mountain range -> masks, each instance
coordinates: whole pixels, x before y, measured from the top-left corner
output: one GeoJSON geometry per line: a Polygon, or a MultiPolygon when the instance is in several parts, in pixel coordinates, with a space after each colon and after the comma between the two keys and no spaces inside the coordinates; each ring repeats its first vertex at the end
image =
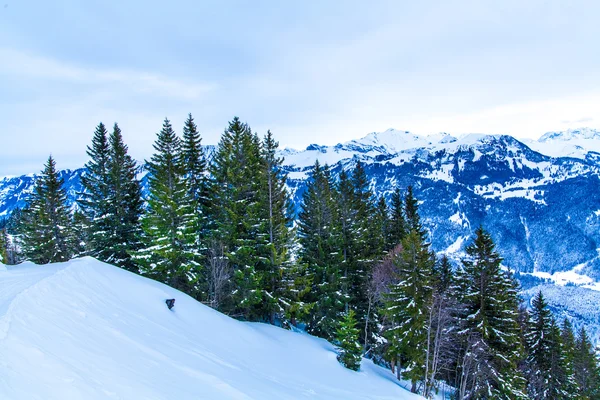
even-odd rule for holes
{"type": "MultiPolygon", "coordinates": [[[[282,149],[279,154],[284,157],[289,189],[298,211],[314,161],[330,165],[334,175],[361,162],[364,166],[374,193],[388,199],[397,186],[402,190],[412,185],[416,196],[420,201],[420,212],[435,252],[448,254],[458,260],[476,227],[481,225],[492,234],[506,267],[516,271],[526,295],[530,297],[537,288],[545,288],[554,293],[557,286],[560,293],[550,297],[549,301],[556,311],[588,324],[595,320],[590,330],[597,336],[600,332],[597,327],[600,316],[588,310],[581,314],[578,307],[567,308],[565,292],[582,291],[577,299],[595,299],[596,305],[600,300],[600,201],[600,132],[589,127],[558,132],[548,132],[537,140],[520,140],[508,135],[469,134],[457,137],[446,133],[423,136],[393,129],[371,133],[362,138],[331,146],[312,144],[303,150],[282,149]]],[[[9,215],[15,208],[23,206],[38,175],[30,174],[25,176],[0,178],[0,217],[9,215]]],[[[70,202],[74,203],[81,189],[80,178],[84,169],[62,171],[70,202]]],[[[211,153],[215,146],[207,146],[207,152],[211,153]]]]}

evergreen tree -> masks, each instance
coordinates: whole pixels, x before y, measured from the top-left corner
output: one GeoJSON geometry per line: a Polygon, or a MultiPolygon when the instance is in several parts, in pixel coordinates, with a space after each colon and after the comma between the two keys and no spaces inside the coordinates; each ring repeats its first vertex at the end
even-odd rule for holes
{"type": "Polygon", "coordinates": [[[289,251],[293,238],[291,229],[292,221],[292,203],[286,187],[287,175],[283,170],[283,159],[276,154],[279,145],[269,130],[262,141],[261,152],[263,171],[261,197],[263,219],[267,223],[262,227],[268,234],[268,242],[261,252],[267,256],[265,261],[261,265],[261,286],[265,296],[257,312],[259,319],[274,323],[276,317],[280,318],[285,315],[286,307],[292,307],[297,300],[296,294],[289,294],[290,287],[283,281],[293,271],[298,271],[291,264],[289,251]]]}
{"type": "MultiPolygon", "coordinates": [[[[110,201],[110,176],[109,172],[110,154],[110,147],[108,141],[108,134],[104,125],[101,121],[95,130],[91,146],[87,146],[87,153],[90,159],[85,165],[85,171],[81,178],[81,183],[84,189],[79,198],[78,202],[84,215],[88,221],[84,229],[89,230],[89,237],[90,255],[102,261],[108,261],[110,257],[110,246],[107,246],[107,239],[110,235],[109,220],[112,211],[110,201]]],[[[84,231],[79,233],[83,235],[84,231]]]]}
{"type": "Polygon", "coordinates": [[[108,250],[105,254],[107,261],[128,270],[137,272],[138,268],[132,257],[132,253],[142,248],[141,238],[142,230],[140,218],[144,210],[144,204],[142,194],[141,184],[137,178],[138,167],[135,161],[128,153],[128,148],[124,143],[121,131],[116,122],[109,137],[110,153],[109,169],[110,199],[110,211],[108,217],[109,227],[108,242],[104,243],[108,250]]]}
{"type": "Polygon", "coordinates": [[[165,119],[162,130],[158,134],[154,147],[156,151],[147,163],[149,174],[149,187],[148,212],[143,216],[142,225],[145,235],[146,247],[136,252],[134,259],[140,264],[140,272],[178,289],[191,293],[198,278],[199,267],[198,254],[194,246],[196,242],[193,203],[188,186],[184,178],[184,171],[181,159],[181,142],[173,130],[169,120],[165,119]]]}
{"type": "Polygon", "coordinates": [[[489,234],[479,227],[473,242],[466,248],[467,258],[462,261],[463,267],[457,274],[457,282],[462,310],[460,331],[463,339],[463,350],[460,356],[459,366],[458,399],[515,399],[524,398],[522,391],[524,382],[517,370],[517,364],[520,358],[520,349],[519,326],[517,321],[519,300],[516,285],[511,276],[500,268],[501,259],[489,234]]]}
{"type": "Polygon", "coordinates": [[[233,271],[233,277],[228,288],[229,294],[221,307],[221,311],[240,318],[253,320],[261,319],[257,314],[257,308],[264,299],[260,271],[265,269],[264,264],[269,260],[265,250],[268,246],[269,237],[264,227],[269,225],[265,219],[263,195],[264,173],[264,165],[262,161],[260,141],[252,132],[249,126],[235,117],[230,123],[222,136],[210,166],[210,218],[213,224],[211,237],[224,245],[228,259],[233,271]]]}
{"type": "Polygon", "coordinates": [[[406,220],[407,231],[415,231],[420,235],[421,239],[425,240],[427,234],[425,230],[422,225],[419,213],[418,212],[418,203],[417,199],[413,196],[413,190],[412,186],[408,186],[404,201],[404,213],[406,220]]]}
{"type": "Polygon", "coordinates": [[[307,273],[312,283],[312,288],[306,299],[308,303],[314,304],[308,322],[307,328],[310,333],[333,340],[339,319],[343,312],[348,298],[342,292],[342,280],[343,272],[341,268],[343,261],[339,218],[337,214],[336,197],[328,166],[320,166],[317,160],[314,166],[303,197],[302,208],[298,220],[298,236],[301,247],[299,253],[301,261],[307,265],[307,273]]]}
{"type": "Polygon", "coordinates": [[[575,342],[573,366],[574,368],[574,375],[577,386],[579,396],[583,399],[600,399],[600,373],[595,352],[590,340],[584,327],[581,327],[578,334],[575,342]]]}
{"type": "Polygon", "coordinates": [[[373,217],[371,223],[372,240],[371,247],[373,253],[382,256],[388,253],[387,240],[391,228],[388,207],[383,196],[381,196],[377,201],[373,217]]]}
{"type": "Polygon", "coordinates": [[[391,207],[390,228],[388,233],[386,250],[390,250],[397,246],[407,234],[407,225],[404,213],[404,204],[400,189],[396,188],[391,197],[391,207]]]}
{"type": "Polygon", "coordinates": [[[411,231],[402,241],[402,251],[395,257],[394,262],[398,272],[397,283],[392,285],[386,298],[384,311],[390,320],[391,326],[385,335],[389,343],[387,357],[392,364],[404,359],[404,378],[412,381],[411,391],[416,394],[418,382],[424,379],[426,372],[427,342],[427,319],[433,291],[432,284],[432,277],[434,262],[434,257],[428,246],[421,238],[417,231],[411,231]]]}
{"type": "Polygon", "coordinates": [[[355,312],[350,309],[344,314],[343,318],[340,322],[336,332],[336,337],[339,348],[337,358],[340,363],[349,369],[357,371],[359,370],[362,357],[362,348],[359,342],[359,331],[356,327],[356,323],[355,312]]]}
{"type": "Polygon", "coordinates": [[[206,218],[207,194],[206,159],[201,142],[201,137],[191,114],[189,114],[184,124],[182,146],[182,155],[181,160],[184,171],[184,176],[187,182],[189,189],[189,193],[193,200],[193,207],[196,218],[197,241],[196,246],[200,248],[206,247],[203,242],[207,233],[207,222],[206,218]]]}
{"type": "Polygon", "coordinates": [[[39,264],[66,261],[70,259],[73,253],[73,237],[70,214],[66,202],[67,196],[63,184],[63,179],[59,177],[54,159],[50,156],[41,175],[35,184],[33,192],[30,198],[19,227],[20,238],[22,251],[26,259],[39,264]]]}
{"type": "Polygon", "coordinates": [[[528,350],[527,364],[528,386],[529,397],[535,399],[545,399],[572,398],[572,377],[568,373],[565,354],[560,335],[560,331],[550,311],[541,291],[533,298],[532,305],[530,329],[526,339],[528,350]]]}
{"type": "Polygon", "coordinates": [[[445,293],[451,289],[453,285],[453,274],[452,267],[448,258],[445,253],[435,264],[433,271],[433,282],[435,290],[440,293],[445,293]]]}
{"type": "Polygon", "coordinates": [[[4,228],[0,230],[0,263],[4,264],[8,264],[8,253],[9,243],[10,243],[6,229],[7,228],[4,228]]]}
{"type": "Polygon", "coordinates": [[[127,152],[127,146],[124,144],[120,128],[115,124],[112,132],[109,136],[105,127],[101,122],[97,127],[87,153],[91,159],[86,164],[86,171],[82,178],[83,191],[79,203],[84,215],[78,217],[78,235],[86,237],[86,252],[102,261],[110,263],[134,271],[138,270],[131,259],[130,253],[140,248],[140,237],[141,228],[139,220],[143,209],[140,184],[136,177],[137,169],[136,163],[127,152]]]}

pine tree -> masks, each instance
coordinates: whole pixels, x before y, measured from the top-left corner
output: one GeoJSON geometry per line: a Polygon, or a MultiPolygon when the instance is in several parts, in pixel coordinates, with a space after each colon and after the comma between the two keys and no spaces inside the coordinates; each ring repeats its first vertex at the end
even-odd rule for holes
{"type": "Polygon", "coordinates": [[[257,307],[264,299],[260,272],[267,260],[264,250],[268,245],[269,237],[264,228],[268,225],[264,212],[264,202],[261,196],[264,183],[264,165],[261,159],[261,148],[259,139],[252,132],[249,126],[235,117],[223,134],[210,166],[211,178],[209,184],[210,210],[210,218],[212,222],[212,239],[223,244],[228,259],[233,271],[233,278],[229,287],[229,294],[221,306],[221,311],[240,318],[252,320],[261,319],[257,314],[257,307]]]}
{"type": "Polygon", "coordinates": [[[340,322],[336,332],[336,337],[339,349],[337,357],[338,361],[347,368],[355,371],[359,370],[362,357],[362,348],[359,342],[359,331],[356,327],[356,323],[355,312],[350,309],[344,314],[343,318],[340,322]]]}
{"type": "Polygon", "coordinates": [[[196,246],[201,248],[206,246],[202,243],[207,235],[207,224],[208,224],[206,212],[207,200],[207,188],[206,159],[203,148],[201,144],[201,137],[191,114],[189,114],[184,124],[182,146],[182,163],[184,170],[184,176],[189,187],[189,191],[193,201],[193,207],[196,218],[197,241],[196,246]]]}
{"type": "Polygon", "coordinates": [[[110,147],[108,141],[108,134],[104,125],[101,121],[95,130],[91,146],[87,146],[87,153],[90,159],[85,165],[85,172],[80,179],[84,190],[78,201],[82,211],[88,221],[89,239],[90,255],[102,261],[108,261],[110,257],[110,248],[107,244],[107,239],[110,235],[108,220],[111,214],[110,195],[111,195],[109,167],[110,159],[110,147]]]}
{"type": "Polygon", "coordinates": [[[41,264],[66,261],[70,259],[73,253],[73,245],[72,222],[66,202],[67,196],[63,184],[63,179],[58,176],[54,159],[50,156],[41,175],[37,181],[24,213],[19,229],[22,252],[26,259],[41,264]]]}
{"type": "Polygon", "coordinates": [[[417,231],[412,231],[402,240],[402,251],[395,257],[394,261],[398,272],[397,283],[392,285],[386,298],[384,312],[390,320],[391,326],[385,335],[389,343],[387,358],[393,364],[404,359],[404,369],[403,377],[410,380],[412,384],[411,391],[416,394],[418,382],[423,380],[426,372],[427,342],[427,318],[432,296],[432,276],[434,261],[434,257],[428,246],[421,238],[417,231]]]}
{"type": "Polygon", "coordinates": [[[322,167],[317,161],[314,166],[303,197],[302,208],[298,220],[298,236],[301,247],[299,253],[301,262],[307,264],[307,273],[312,283],[312,288],[305,301],[314,304],[309,318],[307,328],[309,332],[328,339],[333,339],[339,319],[349,298],[342,291],[342,270],[343,256],[341,250],[341,230],[337,213],[336,196],[329,169],[326,165],[322,167]]]}
{"type": "Polygon", "coordinates": [[[110,153],[109,169],[110,199],[110,211],[108,217],[109,231],[106,246],[109,251],[105,254],[107,261],[128,270],[137,272],[138,268],[132,257],[132,253],[138,250],[142,247],[141,239],[142,229],[140,218],[144,210],[144,203],[142,197],[141,183],[137,178],[138,167],[136,162],[128,153],[128,148],[124,143],[121,131],[116,122],[109,137],[110,153]]]}
{"type": "Polygon", "coordinates": [[[578,334],[575,342],[573,366],[574,366],[574,375],[578,390],[578,395],[584,399],[600,399],[600,373],[595,352],[590,340],[584,327],[582,326],[578,334]]]}
{"type": "Polygon", "coordinates": [[[501,259],[489,234],[479,227],[473,242],[466,248],[467,258],[462,261],[464,267],[457,272],[457,284],[463,309],[461,317],[461,335],[463,339],[463,351],[459,358],[459,366],[458,399],[517,399],[524,398],[522,391],[524,382],[517,370],[517,364],[520,358],[518,315],[519,302],[516,285],[511,276],[500,268],[501,259]]]}
{"type": "Polygon", "coordinates": [[[371,248],[374,254],[377,254],[381,257],[387,253],[389,249],[387,247],[387,240],[391,228],[390,225],[389,211],[384,197],[382,195],[377,201],[371,224],[372,239],[371,248]]]}
{"type": "Polygon", "coordinates": [[[79,203],[87,222],[82,218],[78,218],[79,236],[84,235],[88,239],[87,252],[98,259],[137,272],[137,268],[131,259],[130,253],[140,248],[140,239],[141,227],[139,219],[143,210],[143,202],[141,196],[141,186],[136,177],[137,169],[136,163],[127,152],[127,147],[123,141],[121,130],[115,122],[112,134],[108,135],[105,126],[101,122],[97,127],[87,153],[91,157],[86,166],[86,171],[82,178],[83,191],[79,203]]]}
{"type": "Polygon", "coordinates": [[[391,199],[391,206],[390,229],[388,233],[386,250],[390,250],[397,246],[407,234],[407,225],[404,213],[404,204],[400,189],[397,188],[392,194],[391,199]]]}
{"type": "Polygon", "coordinates": [[[530,328],[526,338],[528,353],[527,361],[528,393],[530,398],[539,399],[573,398],[572,389],[572,377],[568,372],[565,353],[560,336],[560,331],[550,311],[541,291],[533,298],[532,305],[530,328]]]}
{"type": "Polygon", "coordinates": [[[433,271],[433,282],[435,290],[440,293],[445,293],[450,290],[453,285],[453,274],[452,267],[448,258],[445,253],[435,264],[433,271]]]}
{"type": "Polygon", "coordinates": [[[269,130],[262,141],[261,156],[263,165],[262,192],[261,200],[263,219],[266,223],[263,228],[268,234],[268,241],[265,247],[259,250],[266,255],[266,261],[260,264],[261,286],[266,299],[261,303],[257,312],[259,319],[275,324],[275,318],[283,318],[287,307],[293,307],[297,299],[296,294],[289,294],[290,287],[284,281],[295,268],[290,261],[289,250],[292,244],[292,203],[286,187],[287,175],[283,170],[284,159],[276,155],[279,144],[274,138],[269,130]]]}
{"type": "Polygon", "coordinates": [[[7,228],[4,228],[0,230],[0,263],[4,264],[8,264],[8,253],[9,243],[10,243],[6,229],[7,228]]]}
{"type": "Polygon", "coordinates": [[[173,130],[169,120],[165,119],[162,130],[158,134],[154,147],[156,151],[147,163],[149,174],[149,187],[148,212],[143,216],[142,225],[145,235],[146,247],[136,252],[134,258],[140,266],[140,272],[178,289],[191,293],[198,278],[199,269],[198,254],[194,246],[196,242],[193,203],[184,176],[184,171],[181,159],[181,142],[173,130]]]}
{"type": "Polygon", "coordinates": [[[404,201],[404,213],[406,220],[407,228],[408,232],[413,231],[417,232],[420,236],[424,241],[427,235],[427,234],[424,228],[423,228],[418,210],[418,203],[417,199],[413,196],[413,190],[412,186],[408,186],[404,201]]]}

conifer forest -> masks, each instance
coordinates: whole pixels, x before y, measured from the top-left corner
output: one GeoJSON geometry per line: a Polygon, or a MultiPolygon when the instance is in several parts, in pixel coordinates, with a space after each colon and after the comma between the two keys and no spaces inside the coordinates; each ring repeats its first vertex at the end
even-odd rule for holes
{"type": "Polygon", "coordinates": [[[463,259],[451,259],[430,249],[431,236],[421,223],[419,203],[411,187],[394,187],[390,201],[375,195],[360,161],[335,176],[328,165],[315,162],[300,204],[292,204],[275,135],[270,130],[260,136],[236,116],[228,123],[214,151],[207,152],[192,114],[182,123],[165,119],[155,138],[153,155],[141,164],[132,158],[125,140],[127,136],[116,123],[111,127],[100,122],[90,136],[81,192],[74,207],[67,206],[67,196],[53,156],[49,156],[25,208],[14,212],[0,235],[0,259],[6,265],[28,260],[41,265],[88,256],[168,285],[218,311],[239,320],[267,323],[286,329],[303,331],[331,342],[337,347],[337,361],[349,370],[360,370],[363,357],[389,369],[414,392],[430,399],[443,393],[454,399],[600,399],[600,367],[598,352],[584,328],[574,330],[569,319],[557,320],[541,291],[528,306],[520,297],[518,283],[506,267],[490,233],[481,225],[467,244],[463,259]],[[149,193],[142,193],[142,180],[147,180],[149,193]]]}

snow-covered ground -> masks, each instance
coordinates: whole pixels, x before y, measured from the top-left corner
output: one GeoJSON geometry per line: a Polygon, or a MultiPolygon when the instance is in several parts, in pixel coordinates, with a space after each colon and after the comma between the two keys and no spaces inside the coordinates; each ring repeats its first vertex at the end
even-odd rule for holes
{"type": "Polygon", "coordinates": [[[85,399],[262,399],[406,399],[419,398],[403,389],[388,371],[364,359],[360,373],[347,370],[338,364],[333,346],[321,339],[263,324],[238,322],[211,309],[172,288],[89,258],[42,266],[27,264],[0,270],[0,399],[52,400],[85,399]],[[170,311],[165,304],[165,298],[176,298],[175,308],[170,311]]]}

